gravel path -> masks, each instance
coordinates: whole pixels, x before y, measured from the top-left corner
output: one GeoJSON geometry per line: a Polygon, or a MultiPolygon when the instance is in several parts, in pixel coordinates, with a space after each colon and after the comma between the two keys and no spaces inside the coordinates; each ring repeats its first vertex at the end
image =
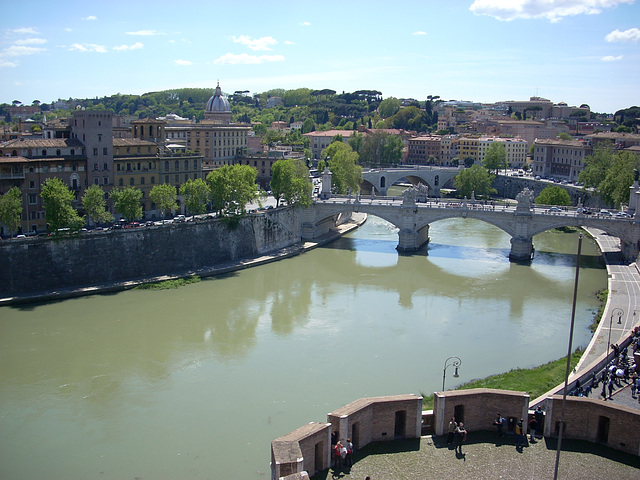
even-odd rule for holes
{"type": "MultiPolygon", "coordinates": [[[[367,475],[373,480],[422,480],[431,478],[451,480],[458,479],[472,480],[495,479],[553,479],[557,443],[555,439],[540,439],[534,444],[529,444],[519,452],[515,448],[512,437],[507,436],[499,443],[495,443],[496,437],[494,432],[471,432],[462,448],[463,455],[458,454],[446,444],[446,437],[424,437],[419,440],[391,442],[379,442],[368,446],[354,455],[354,465],[350,470],[337,473],[332,469],[320,473],[312,478],[319,480],[343,478],[363,480],[367,475]]],[[[638,480],[640,476],[640,458],[587,442],[568,440],[563,440],[558,473],[558,479],[582,480],[593,479],[638,480]]]]}

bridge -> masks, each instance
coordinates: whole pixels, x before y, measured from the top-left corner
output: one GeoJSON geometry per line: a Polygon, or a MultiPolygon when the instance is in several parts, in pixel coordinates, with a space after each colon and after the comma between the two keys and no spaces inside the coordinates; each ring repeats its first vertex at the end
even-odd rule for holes
{"type": "MultiPolygon", "coordinates": [[[[429,242],[429,225],[436,221],[451,218],[470,218],[486,222],[499,228],[511,236],[511,248],[509,257],[512,261],[529,262],[534,255],[533,237],[545,231],[562,227],[596,227],[620,239],[621,251],[627,261],[635,261],[639,255],[640,235],[640,209],[634,209],[632,217],[603,216],[599,214],[589,215],[581,207],[562,210],[558,208],[541,207],[533,205],[533,195],[527,188],[519,194],[515,205],[493,205],[471,200],[448,202],[436,201],[416,202],[415,190],[407,189],[402,197],[391,198],[369,197],[344,197],[326,196],[322,199],[317,199],[312,206],[304,210],[302,216],[302,238],[311,240],[325,234],[336,225],[341,223],[354,212],[361,212],[382,218],[398,228],[398,250],[402,252],[416,251],[429,242]]],[[[640,190],[636,189],[636,198],[640,197],[640,190]]]]}
{"type": "Polygon", "coordinates": [[[365,193],[374,193],[377,195],[386,196],[389,187],[399,180],[405,178],[414,186],[420,183],[427,185],[429,189],[429,196],[434,197],[440,197],[440,188],[450,182],[463,168],[420,166],[417,165],[412,167],[385,169],[384,170],[374,169],[363,172],[363,177],[361,191],[365,193]]]}

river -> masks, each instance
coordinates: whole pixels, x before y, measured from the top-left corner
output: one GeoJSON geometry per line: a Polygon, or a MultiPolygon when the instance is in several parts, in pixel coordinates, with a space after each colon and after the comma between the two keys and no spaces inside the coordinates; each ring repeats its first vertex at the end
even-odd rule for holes
{"type": "MultiPolygon", "coordinates": [[[[577,233],[547,232],[535,237],[536,257],[530,266],[509,263],[509,236],[492,226],[468,219],[442,220],[431,225],[429,251],[405,257],[396,253],[397,231],[389,224],[372,216],[362,228],[337,241],[297,257],[203,281],[175,290],[137,290],[65,300],[58,302],[0,309],[0,477],[14,480],[53,479],[269,479],[270,441],[310,421],[325,421],[327,413],[360,397],[408,393],[429,394],[442,388],[443,362],[454,354],[462,359],[458,379],[447,369],[447,388],[517,367],[533,367],[566,354],[575,269],[577,233]]],[[[607,274],[594,242],[585,236],[573,345],[586,347],[590,338],[589,325],[598,302],[593,293],[606,287],[607,274]]]]}

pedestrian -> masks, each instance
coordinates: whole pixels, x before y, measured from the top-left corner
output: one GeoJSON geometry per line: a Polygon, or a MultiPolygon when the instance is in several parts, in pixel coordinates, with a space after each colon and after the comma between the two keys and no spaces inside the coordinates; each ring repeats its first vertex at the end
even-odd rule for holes
{"type": "Polygon", "coordinates": [[[517,422],[515,429],[515,442],[516,448],[518,451],[522,445],[523,447],[525,443],[524,436],[523,424],[524,420],[521,418],[519,422],[517,422]]]}
{"type": "Polygon", "coordinates": [[[529,423],[530,435],[530,442],[532,443],[536,443],[535,437],[538,426],[536,419],[534,414],[534,416],[529,423]]]}
{"type": "Polygon", "coordinates": [[[535,411],[534,413],[534,417],[536,421],[537,426],[536,431],[540,431],[541,434],[543,434],[544,428],[544,424],[545,416],[541,405],[539,405],[535,411]]]}
{"type": "Polygon", "coordinates": [[[456,433],[457,424],[455,420],[455,417],[451,417],[451,421],[449,423],[448,431],[447,444],[449,444],[453,443],[454,437],[455,431],[456,433]]]}
{"type": "Polygon", "coordinates": [[[340,471],[342,467],[342,463],[341,450],[342,445],[340,441],[339,440],[333,448],[334,450],[334,470],[339,471],[340,471]]]}
{"type": "Polygon", "coordinates": [[[612,377],[609,379],[608,386],[608,393],[609,391],[608,398],[610,399],[612,398],[612,394],[614,389],[614,377],[612,377]]]}
{"type": "Polygon", "coordinates": [[[345,466],[349,467],[349,468],[353,466],[352,453],[353,455],[353,444],[350,438],[347,438],[346,449],[347,451],[345,461],[345,466]]]}
{"type": "Polygon", "coordinates": [[[637,378],[637,373],[635,372],[634,371],[631,375],[630,379],[631,381],[631,385],[630,390],[631,388],[631,394],[632,398],[636,398],[636,392],[637,386],[636,382],[637,378]]]}
{"type": "Polygon", "coordinates": [[[502,439],[504,435],[503,432],[503,426],[505,419],[502,417],[500,413],[497,413],[495,419],[493,423],[496,427],[498,439],[502,439]]]}
{"type": "Polygon", "coordinates": [[[462,454],[462,443],[466,440],[467,432],[464,426],[463,422],[460,422],[456,428],[455,435],[456,444],[455,449],[457,452],[459,449],[459,453],[462,454]]]}

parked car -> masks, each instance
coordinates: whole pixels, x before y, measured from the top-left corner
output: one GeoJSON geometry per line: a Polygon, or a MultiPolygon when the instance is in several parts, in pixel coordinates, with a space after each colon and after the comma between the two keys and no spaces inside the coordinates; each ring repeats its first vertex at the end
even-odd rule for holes
{"type": "Polygon", "coordinates": [[[177,215],[173,220],[174,223],[181,223],[186,221],[186,217],[183,215],[177,215]]]}
{"type": "Polygon", "coordinates": [[[563,208],[562,210],[561,208],[556,206],[553,206],[547,211],[552,212],[563,212],[563,208]]]}
{"type": "Polygon", "coordinates": [[[611,212],[609,210],[605,209],[601,209],[599,213],[602,216],[609,217],[613,216],[611,212]]]}

